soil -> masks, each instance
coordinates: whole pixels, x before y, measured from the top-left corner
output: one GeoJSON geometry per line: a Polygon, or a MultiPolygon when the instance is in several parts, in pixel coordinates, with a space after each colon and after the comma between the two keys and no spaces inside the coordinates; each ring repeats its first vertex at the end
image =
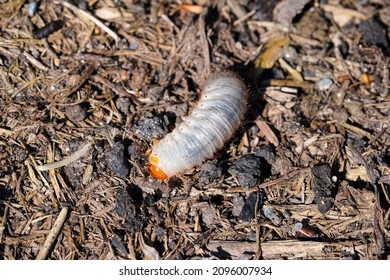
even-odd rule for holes
{"type": "Polygon", "coordinates": [[[346,0],[220,1],[147,1],[143,0],[17,1],[0,0],[0,259],[366,259],[389,259],[390,247],[390,90],[389,59],[390,4],[388,0],[350,1],[346,0]],[[240,127],[222,149],[202,165],[163,181],[154,179],[148,174],[148,153],[156,140],[163,138],[192,111],[209,73],[228,70],[236,72],[247,83],[250,96],[247,113],[240,127]]]}

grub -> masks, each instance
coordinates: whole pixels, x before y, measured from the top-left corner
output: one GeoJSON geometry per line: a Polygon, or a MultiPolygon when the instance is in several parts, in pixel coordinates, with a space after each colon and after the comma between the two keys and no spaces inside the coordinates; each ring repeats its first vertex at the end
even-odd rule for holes
{"type": "Polygon", "coordinates": [[[386,1],[252,1],[178,1],[172,5],[161,0],[139,1],[81,1],[76,5],[66,1],[0,1],[0,259],[77,259],[81,260],[116,259],[320,259],[389,259],[390,245],[389,88],[389,8],[386,1]],[[202,164],[166,180],[155,180],[149,175],[148,150],[189,117],[210,74],[228,70],[236,72],[250,88],[247,112],[229,141],[202,164]],[[33,38],[35,30],[57,20],[63,21],[61,29],[40,34],[41,39],[33,38]],[[61,227],[55,229],[54,224],[61,209],[70,209],[61,227]]]}

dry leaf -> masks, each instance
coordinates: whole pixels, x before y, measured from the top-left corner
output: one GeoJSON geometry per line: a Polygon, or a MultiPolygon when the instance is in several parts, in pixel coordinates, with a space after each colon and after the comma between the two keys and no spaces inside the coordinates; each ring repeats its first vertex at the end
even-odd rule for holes
{"type": "Polygon", "coordinates": [[[309,0],[284,0],[277,4],[273,12],[273,16],[274,20],[280,23],[285,26],[289,26],[297,15],[301,13],[305,5],[311,1],[309,0]]]}
{"type": "Polygon", "coordinates": [[[279,103],[285,103],[295,101],[297,97],[296,95],[288,93],[286,93],[276,88],[267,88],[266,92],[266,96],[270,98],[274,101],[276,101],[279,103]]]}
{"type": "Polygon", "coordinates": [[[351,181],[355,181],[361,180],[366,182],[370,181],[369,180],[365,166],[361,165],[362,166],[352,167],[348,164],[346,167],[346,179],[350,180],[351,181]]]}
{"type": "Polygon", "coordinates": [[[144,254],[144,258],[150,260],[159,260],[160,258],[160,257],[156,249],[152,247],[147,245],[144,241],[143,236],[141,233],[139,236],[139,240],[141,247],[142,251],[144,254]]]}
{"type": "Polygon", "coordinates": [[[289,45],[289,39],[287,35],[283,33],[279,33],[269,39],[265,44],[264,49],[260,55],[259,55],[255,61],[255,67],[258,68],[265,69],[269,69],[273,67],[275,63],[279,58],[283,56],[287,46],[289,45]]]}
{"type": "Polygon", "coordinates": [[[345,8],[335,6],[326,4],[325,5],[321,5],[322,9],[328,13],[332,13],[334,21],[341,27],[345,26],[348,23],[354,18],[357,18],[363,20],[368,19],[368,16],[357,11],[345,8]]]}
{"type": "Polygon", "coordinates": [[[96,16],[102,19],[106,20],[110,20],[120,18],[122,15],[119,9],[111,7],[104,7],[106,8],[97,9],[95,12],[96,16]]]}
{"type": "Polygon", "coordinates": [[[293,79],[294,80],[301,82],[303,82],[304,81],[302,75],[295,69],[288,64],[284,59],[280,58],[278,59],[279,63],[282,68],[289,72],[290,75],[293,79]]]}
{"type": "Polygon", "coordinates": [[[258,119],[259,120],[255,120],[255,122],[258,127],[264,134],[267,140],[271,143],[276,147],[279,145],[279,142],[277,137],[270,127],[269,127],[267,123],[263,121],[258,119]]]}

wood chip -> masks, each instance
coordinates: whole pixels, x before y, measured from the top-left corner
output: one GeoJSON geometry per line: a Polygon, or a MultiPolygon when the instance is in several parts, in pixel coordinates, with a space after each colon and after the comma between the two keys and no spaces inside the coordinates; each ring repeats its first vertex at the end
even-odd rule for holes
{"type": "Polygon", "coordinates": [[[68,212],[68,208],[64,207],[61,211],[58,216],[52,228],[36,258],[38,260],[43,260],[47,258],[50,253],[50,251],[52,248],[56,239],[60,232],[66,219],[68,212]]]}
{"type": "Polygon", "coordinates": [[[259,119],[255,120],[255,122],[259,128],[264,134],[267,140],[271,143],[276,147],[280,146],[279,145],[279,142],[277,137],[267,123],[259,119]]]}

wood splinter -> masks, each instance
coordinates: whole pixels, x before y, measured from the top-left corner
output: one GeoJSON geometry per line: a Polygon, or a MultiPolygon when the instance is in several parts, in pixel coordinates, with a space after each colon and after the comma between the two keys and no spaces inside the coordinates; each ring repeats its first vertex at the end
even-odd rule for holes
{"type": "Polygon", "coordinates": [[[54,243],[61,230],[67,216],[68,212],[68,208],[64,207],[61,211],[58,216],[53,226],[44,243],[41,249],[36,258],[36,260],[43,260],[47,258],[54,243]]]}

